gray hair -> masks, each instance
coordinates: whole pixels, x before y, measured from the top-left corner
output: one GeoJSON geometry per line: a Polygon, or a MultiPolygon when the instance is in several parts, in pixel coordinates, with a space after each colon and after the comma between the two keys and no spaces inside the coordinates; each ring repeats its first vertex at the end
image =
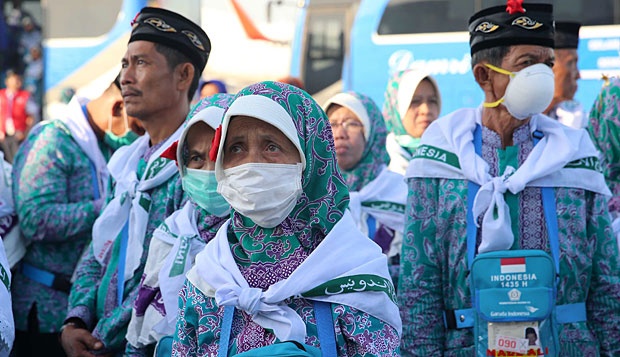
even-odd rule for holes
{"type": "Polygon", "coordinates": [[[503,59],[507,55],[511,48],[511,46],[499,46],[480,50],[474,53],[471,58],[471,64],[472,68],[477,64],[483,61],[485,61],[495,66],[500,67],[503,59]]]}

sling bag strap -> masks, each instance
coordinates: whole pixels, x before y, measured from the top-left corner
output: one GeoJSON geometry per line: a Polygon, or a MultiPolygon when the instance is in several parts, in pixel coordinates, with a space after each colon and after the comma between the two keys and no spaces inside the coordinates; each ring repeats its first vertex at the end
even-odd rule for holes
{"type": "MultiPolygon", "coordinates": [[[[337,355],[336,340],[333,323],[331,304],[327,302],[313,301],[314,309],[321,352],[323,357],[336,357],[337,355]]],[[[235,308],[232,306],[225,306],[220,339],[220,344],[218,352],[218,356],[227,356],[230,339],[235,308]]]]}
{"type": "MultiPolygon", "coordinates": [[[[541,187],[544,213],[549,237],[552,256],[559,280],[560,264],[559,266],[560,254],[558,230],[555,196],[553,187],[541,187]]],[[[470,271],[476,252],[477,229],[473,215],[473,203],[480,186],[469,180],[467,203],[468,207],[467,214],[467,253],[468,267],[470,271]]],[[[444,310],[444,320],[445,326],[450,329],[472,328],[474,321],[474,309],[444,310]]],[[[586,321],[586,311],[585,302],[561,305],[556,306],[556,314],[558,323],[566,323],[586,321]]],[[[477,124],[474,133],[474,146],[477,154],[481,156],[482,141],[481,126],[477,124]]],[[[533,141],[535,146],[544,136],[543,133],[537,130],[533,134],[533,141]]]]}

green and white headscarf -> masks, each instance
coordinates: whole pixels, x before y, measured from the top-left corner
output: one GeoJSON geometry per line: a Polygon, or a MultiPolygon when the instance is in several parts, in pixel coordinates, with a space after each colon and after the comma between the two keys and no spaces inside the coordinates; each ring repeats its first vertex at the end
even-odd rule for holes
{"type": "Polygon", "coordinates": [[[588,130],[591,138],[594,144],[601,154],[603,173],[607,183],[612,192],[613,196],[609,202],[609,210],[615,215],[620,215],[620,165],[617,164],[620,162],[620,78],[609,78],[603,87],[593,106],[589,116],[589,125],[588,130]]]}
{"type": "MultiPolygon", "coordinates": [[[[295,126],[305,168],[302,175],[302,193],[293,210],[283,222],[272,228],[260,227],[233,209],[228,235],[229,241],[233,255],[244,277],[252,287],[266,288],[275,282],[286,278],[319,244],[342,217],[349,204],[349,191],[341,175],[337,165],[332,131],[326,114],[308,93],[296,87],[287,84],[269,81],[265,81],[244,88],[236,96],[231,107],[235,105],[235,101],[244,96],[261,96],[270,99],[270,105],[277,104],[286,110],[295,126]]],[[[222,150],[230,120],[226,114],[222,126],[222,136],[216,163],[216,176],[221,169],[222,150]]],[[[242,112],[251,117],[257,117],[262,109],[247,105],[242,112]]]]}
{"type": "MultiPolygon", "coordinates": [[[[187,274],[187,279],[204,294],[221,306],[232,306],[249,313],[241,318],[250,319],[267,330],[271,330],[282,341],[293,340],[303,343],[307,334],[305,321],[287,303],[288,298],[304,298],[344,305],[363,311],[388,323],[400,334],[402,327],[393,287],[387,267],[387,258],[376,244],[356,228],[356,224],[348,209],[349,193],[337,165],[332,133],[326,115],[316,102],[304,91],[287,84],[272,82],[261,82],[241,90],[224,116],[220,141],[225,142],[230,120],[237,116],[248,116],[262,120],[274,126],[290,139],[302,155],[301,159],[304,169],[301,180],[303,191],[291,213],[278,225],[273,228],[260,227],[234,210],[229,221],[222,226],[215,237],[196,258],[196,265],[187,274]]],[[[216,165],[216,178],[223,174],[222,145],[220,145],[216,165]]]]}
{"type": "Polygon", "coordinates": [[[360,160],[357,165],[349,170],[340,170],[350,191],[358,191],[376,178],[381,172],[384,166],[389,165],[389,156],[386,149],[386,144],[387,130],[383,116],[379,108],[373,100],[369,97],[360,93],[354,92],[349,92],[345,93],[340,93],[329,99],[324,106],[326,113],[332,104],[340,105],[352,111],[360,120],[364,126],[365,146],[360,160]]]}
{"type": "Polygon", "coordinates": [[[385,99],[383,107],[383,115],[385,119],[388,132],[392,133],[399,145],[411,153],[419,146],[419,138],[413,138],[407,132],[402,121],[409,107],[415,91],[422,80],[427,79],[433,84],[437,93],[439,109],[441,106],[441,98],[437,83],[427,72],[420,70],[408,70],[395,72],[388,82],[385,94],[385,99]]]}

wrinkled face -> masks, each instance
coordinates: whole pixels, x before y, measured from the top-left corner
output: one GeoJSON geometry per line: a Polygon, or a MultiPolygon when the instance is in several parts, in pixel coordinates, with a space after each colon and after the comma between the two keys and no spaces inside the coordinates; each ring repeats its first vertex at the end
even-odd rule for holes
{"type": "Polygon", "coordinates": [[[200,98],[203,99],[203,98],[211,96],[215,94],[220,93],[219,89],[217,85],[213,83],[208,83],[202,87],[200,94],[200,98]]]}
{"type": "Polygon", "coordinates": [[[186,163],[186,167],[194,169],[207,170],[214,170],[215,166],[215,163],[209,159],[209,153],[215,132],[213,128],[203,122],[197,122],[190,128],[186,136],[186,143],[188,151],[188,158],[186,163]]]}
{"type": "Polygon", "coordinates": [[[423,79],[416,89],[413,96],[409,107],[402,121],[404,127],[408,134],[415,138],[421,137],[423,133],[431,122],[437,119],[440,110],[439,105],[438,94],[434,86],[428,79],[423,79]]]}
{"type": "Polygon", "coordinates": [[[563,100],[569,100],[573,99],[578,87],[577,81],[580,77],[578,66],[577,67],[578,59],[577,49],[556,49],[555,52],[556,61],[553,67],[553,71],[555,76],[555,98],[560,98],[563,100]]]}
{"type": "Polygon", "coordinates": [[[154,43],[146,41],[135,41],[128,44],[127,50],[122,60],[121,81],[121,87],[124,101],[128,115],[137,117],[142,120],[147,120],[163,110],[175,106],[178,96],[173,95],[176,90],[177,74],[169,68],[166,58],[156,50],[154,43]]]}
{"type": "Polygon", "coordinates": [[[301,162],[299,152],[293,143],[277,128],[261,120],[252,117],[244,116],[236,116],[231,119],[228,129],[223,148],[223,169],[235,167],[247,163],[261,163],[294,164],[301,162]]]}
{"type": "Polygon", "coordinates": [[[333,104],[328,109],[327,114],[332,128],[338,166],[343,170],[347,171],[355,167],[359,162],[363,154],[365,148],[364,127],[362,123],[352,111],[345,107],[333,104]]]}
{"type": "MultiPolygon", "coordinates": [[[[513,45],[503,59],[500,67],[511,72],[517,72],[527,67],[540,63],[553,67],[554,63],[554,53],[552,48],[535,45],[513,45]]],[[[510,80],[510,76],[488,69],[489,78],[492,83],[492,88],[495,98],[498,99],[503,97],[510,80]]]]}

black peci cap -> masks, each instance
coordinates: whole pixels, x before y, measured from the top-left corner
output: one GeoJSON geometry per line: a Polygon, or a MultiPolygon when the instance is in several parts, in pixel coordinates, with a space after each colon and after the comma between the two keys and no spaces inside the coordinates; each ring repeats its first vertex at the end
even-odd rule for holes
{"type": "Polygon", "coordinates": [[[507,6],[496,6],[481,10],[472,16],[469,20],[470,46],[472,55],[479,50],[501,46],[522,45],[537,45],[554,48],[554,35],[553,6],[549,4],[523,4],[517,0],[509,0],[507,6]]]}
{"type": "Polygon", "coordinates": [[[136,16],[132,23],[133,28],[130,36],[129,43],[140,40],[159,43],[178,50],[188,57],[200,73],[203,71],[208,59],[211,48],[211,44],[209,39],[205,32],[196,24],[192,21],[177,13],[165,9],[150,7],[144,7],[136,16]]]}
{"type": "Polygon", "coordinates": [[[559,22],[559,21],[555,23],[555,49],[577,49],[579,40],[579,31],[581,24],[577,22],[559,22]]]}

